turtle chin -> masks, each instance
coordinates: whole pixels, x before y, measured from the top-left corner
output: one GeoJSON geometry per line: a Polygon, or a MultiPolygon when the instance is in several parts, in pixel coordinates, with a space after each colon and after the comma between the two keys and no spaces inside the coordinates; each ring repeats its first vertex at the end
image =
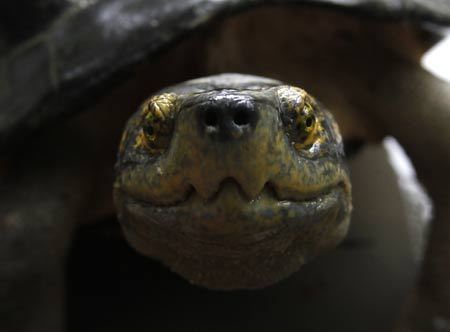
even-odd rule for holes
{"type": "Polygon", "coordinates": [[[115,192],[116,203],[120,207],[119,217],[126,239],[138,251],[145,255],[157,259],[194,284],[212,289],[228,290],[235,289],[250,289],[266,287],[288,276],[299,269],[304,263],[321,252],[335,247],[345,236],[349,224],[350,206],[347,192],[344,186],[340,184],[323,192],[315,194],[302,201],[278,200],[270,187],[266,186],[259,196],[249,201],[233,183],[225,183],[212,199],[204,200],[194,191],[182,202],[169,206],[159,206],[138,200],[119,190],[115,192]]]}

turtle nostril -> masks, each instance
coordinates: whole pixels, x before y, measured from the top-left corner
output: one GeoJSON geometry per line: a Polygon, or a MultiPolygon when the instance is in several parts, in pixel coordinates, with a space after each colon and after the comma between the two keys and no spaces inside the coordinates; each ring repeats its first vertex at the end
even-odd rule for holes
{"type": "Polygon", "coordinates": [[[238,100],[237,96],[231,96],[234,98],[216,98],[208,102],[204,103],[192,109],[198,122],[198,128],[202,134],[206,134],[212,139],[221,141],[234,140],[244,137],[249,137],[255,128],[258,120],[258,113],[254,106],[251,102],[246,100],[242,101],[238,100]]]}
{"type": "Polygon", "coordinates": [[[214,127],[218,125],[218,116],[216,112],[212,111],[207,111],[204,117],[204,123],[206,126],[210,126],[214,127]]]}
{"type": "Polygon", "coordinates": [[[248,125],[250,122],[250,114],[249,110],[239,110],[239,111],[235,113],[233,120],[236,125],[241,126],[248,125]]]}

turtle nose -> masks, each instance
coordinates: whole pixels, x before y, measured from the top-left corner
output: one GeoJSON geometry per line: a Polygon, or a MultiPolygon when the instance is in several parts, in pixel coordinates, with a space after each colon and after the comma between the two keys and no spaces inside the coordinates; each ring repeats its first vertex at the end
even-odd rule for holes
{"type": "Polygon", "coordinates": [[[213,140],[228,141],[239,139],[251,134],[256,126],[258,119],[258,115],[253,103],[250,101],[235,101],[226,99],[207,103],[198,109],[198,113],[199,125],[202,132],[213,140]]]}

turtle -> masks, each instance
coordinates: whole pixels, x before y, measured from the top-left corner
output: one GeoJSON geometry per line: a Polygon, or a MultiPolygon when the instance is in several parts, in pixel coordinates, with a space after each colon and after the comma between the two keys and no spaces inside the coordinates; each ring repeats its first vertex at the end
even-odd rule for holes
{"type": "Polygon", "coordinates": [[[331,115],[303,90],[263,78],[237,74],[224,74],[193,80],[164,90],[147,100],[136,114],[128,122],[120,146],[114,190],[115,201],[126,238],[138,251],[161,260],[192,283],[215,289],[241,289],[266,287],[298,270],[303,263],[325,249],[336,245],[347,232],[351,208],[350,180],[343,159],[342,139],[331,115]]]}
{"type": "MultiPolygon", "coordinates": [[[[112,186],[119,216],[128,240],[140,251],[162,260],[195,283],[215,288],[263,287],[289,275],[308,258],[340,241],[344,235],[350,209],[349,183],[342,161],[342,145],[335,121],[339,124],[344,144],[363,141],[374,142],[389,134],[395,136],[406,149],[434,202],[435,213],[421,277],[401,326],[408,330],[437,330],[450,320],[450,291],[448,262],[448,173],[449,165],[449,84],[435,78],[417,65],[420,57],[438,37],[439,25],[450,24],[450,4],[439,0],[391,2],[379,0],[343,1],[198,1],[87,0],[55,1],[36,1],[25,14],[27,24],[16,30],[18,21],[9,19],[20,6],[12,3],[3,3],[0,36],[0,144],[3,152],[0,164],[1,197],[0,201],[1,273],[1,331],[62,330],[61,278],[64,259],[76,224],[95,222],[115,212],[111,191],[112,186]],[[257,125],[268,124],[272,113],[272,126],[285,133],[272,142],[274,149],[283,142],[291,144],[288,155],[323,153],[334,166],[328,172],[342,176],[320,199],[343,202],[335,220],[338,231],[315,229],[292,261],[256,259],[252,264],[266,268],[265,273],[242,273],[234,279],[232,271],[224,278],[221,265],[236,246],[236,233],[228,247],[212,250],[216,255],[203,260],[209,270],[199,273],[195,260],[180,262],[170,252],[167,241],[152,248],[135,235],[151,229],[130,213],[145,213],[135,205],[131,210],[123,192],[140,191],[138,176],[127,189],[123,173],[129,166],[161,161],[169,150],[173,152],[182,132],[192,140],[190,152],[210,149],[198,137],[213,138],[217,158],[228,158],[225,152],[227,141],[249,141],[257,125]],[[200,107],[197,112],[173,112],[179,101],[213,105],[214,114],[200,107]],[[196,124],[200,131],[195,132],[191,119],[183,127],[175,119],[195,113],[205,115],[196,124]],[[232,110],[237,132],[223,132],[224,118],[230,118],[223,108],[232,110]],[[207,76],[225,72],[238,72],[260,76],[229,75],[207,76]],[[174,84],[201,76],[208,77],[179,85],[174,84]],[[121,143],[118,147],[125,123],[131,115],[121,143]],[[113,171],[118,148],[117,179],[113,171]],[[158,117],[173,122],[156,122],[158,117]]],[[[162,214],[165,204],[175,204],[177,199],[208,199],[211,189],[220,197],[229,197],[231,206],[238,207],[238,199],[259,198],[239,177],[252,159],[241,154],[230,159],[229,172],[213,185],[214,171],[197,164],[174,164],[173,168],[194,172],[199,180],[185,191],[170,190],[154,212],[162,214]]],[[[224,240],[224,232],[246,228],[252,238],[271,236],[277,242],[274,228],[252,234],[251,223],[223,228],[224,221],[219,221],[216,238],[204,239],[210,225],[203,223],[197,228],[182,228],[170,235],[161,234],[163,228],[151,228],[162,239],[182,241],[186,232],[209,249],[224,240]]],[[[281,192],[273,181],[262,188],[260,208],[281,192]]],[[[168,169],[155,167],[154,171],[169,182],[168,169]]],[[[301,182],[311,184],[323,177],[313,180],[312,168],[301,182]]],[[[288,213],[267,210],[266,222],[277,219],[276,213],[288,213]]],[[[177,224],[176,212],[164,218],[168,224],[177,224]]],[[[156,199],[143,190],[138,197],[156,199]]],[[[261,142],[267,142],[268,133],[261,133],[261,142]]],[[[185,153],[185,161],[198,162],[185,153]]],[[[314,201],[315,197],[306,195],[301,199],[314,201]]],[[[300,194],[291,190],[285,198],[300,194]]],[[[199,247],[183,247],[186,253],[199,247]]],[[[257,151],[245,151],[253,157],[257,151]]]]}

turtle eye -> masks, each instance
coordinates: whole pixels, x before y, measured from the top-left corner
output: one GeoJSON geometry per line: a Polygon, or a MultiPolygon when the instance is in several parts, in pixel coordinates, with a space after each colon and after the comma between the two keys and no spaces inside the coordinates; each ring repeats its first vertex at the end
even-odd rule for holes
{"type": "Polygon", "coordinates": [[[142,107],[142,114],[140,130],[136,143],[136,147],[144,147],[153,155],[161,154],[168,148],[173,131],[174,123],[174,118],[176,111],[176,95],[171,93],[165,93],[151,98],[144,103],[142,107]]]}
{"type": "Polygon", "coordinates": [[[288,136],[296,150],[308,149],[317,139],[320,126],[316,116],[315,105],[314,99],[303,90],[295,87],[286,86],[288,87],[281,87],[278,91],[279,100],[280,100],[282,108],[281,117],[285,127],[288,136]]]}
{"type": "Polygon", "coordinates": [[[308,102],[298,113],[296,119],[296,125],[298,132],[298,139],[295,144],[296,148],[302,148],[311,145],[314,141],[316,129],[316,125],[317,123],[313,108],[308,102]]]}

